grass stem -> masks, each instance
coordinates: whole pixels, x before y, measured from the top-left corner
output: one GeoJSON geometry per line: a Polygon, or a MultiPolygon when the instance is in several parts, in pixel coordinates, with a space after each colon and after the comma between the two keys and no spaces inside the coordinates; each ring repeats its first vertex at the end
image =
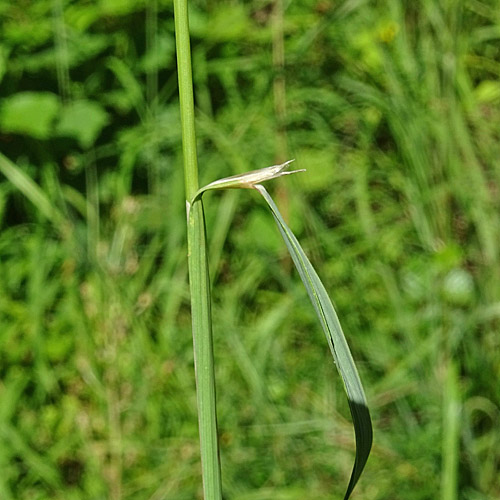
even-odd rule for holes
{"type": "MultiPolygon", "coordinates": [[[[205,500],[218,500],[222,499],[220,466],[217,436],[216,406],[210,295],[205,222],[202,201],[193,202],[188,220],[188,255],[193,337],[197,395],[200,442],[204,496],[205,500]]],[[[174,7],[179,89],[184,165],[186,199],[191,200],[198,188],[198,176],[192,75],[187,0],[174,0],[174,7]]]]}

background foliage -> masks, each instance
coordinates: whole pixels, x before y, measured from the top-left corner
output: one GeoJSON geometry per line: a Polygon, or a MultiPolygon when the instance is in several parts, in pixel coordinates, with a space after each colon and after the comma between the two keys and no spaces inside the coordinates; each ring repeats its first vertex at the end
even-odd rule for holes
{"type": "MultiPolygon", "coordinates": [[[[201,182],[294,158],[307,173],[276,184],[278,201],[333,297],[366,387],[374,419],[376,444],[355,498],[416,500],[430,498],[480,500],[500,497],[499,321],[500,317],[500,163],[500,6],[496,0],[372,0],[298,0],[284,4],[284,17],[279,16],[279,2],[197,0],[190,3],[201,182]],[[281,69],[281,32],[287,65],[281,69]]],[[[0,173],[0,496],[1,500],[47,499],[199,499],[201,488],[186,266],[185,221],[172,7],[168,0],[20,0],[0,0],[0,173]]],[[[334,498],[341,497],[352,465],[353,437],[342,387],[297,276],[292,271],[274,224],[255,194],[232,192],[206,196],[214,296],[217,377],[224,491],[231,500],[334,498]]]]}

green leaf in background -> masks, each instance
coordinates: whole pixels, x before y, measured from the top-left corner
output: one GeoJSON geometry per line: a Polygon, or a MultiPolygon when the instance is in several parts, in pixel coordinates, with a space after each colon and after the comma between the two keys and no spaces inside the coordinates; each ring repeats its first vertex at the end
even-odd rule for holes
{"type": "Polygon", "coordinates": [[[135,0],[99,0],[99,7],[102,12],[109,16],[116,16],[125,15],[138,10],[140,4],[135,0]]]}
{"type": "Polygon", "coordinates": [[[93,144],[103,128],[108,122],[108,115],[102,106],[95,101],[85,100],[77,100],[63,107],[60,115],[60,119],[57,124],[56,131],[58,135],[71,137],[77,140],[82,148],[88,148],[93,144]]]}
{"type": "Polygon", "coordinates": [[[479,103],[492,103],[500,101],[500,84],[498,81],[488,80],[484,80],[475,88],[474,93],[479,103]]]}
{"type": "Polygon", "coordinates": [[[249,19],[246,11],[246,7],[240,4],[234,5],[222,4],[213,9],[210,20],[194,9],[190,13],[190,22],[191,30],[194,36],[203,39],[211,41],[231,41],[243,39],[247,39],[248,35],[256,29],[249,23],[249,19]]]}
{"type": "Polygon", "coordinates": [[[276,231],[273,221],[269,218],[268,214],[264,210],[253,212],[248,216],[245,227],[245,231],[242,231],[239,237],[241,238],[240,244],[244,245],[253,246],[255,250],[271,252],[275,254],[282,248],[282,243],[280,238],[276,231]],[[258,238],[254,237],[259,234],[258,238]]]}
{"type": "Polygon", "coordinates": [[[5,132],[25,134],[38,139],[46,139],[50,137],[52,132],[53,122],[60,108],[60,103],[58,98],[55,94],[47,92],[21,92],[3,100],[0,110],[0,129],[5,132]]]}
{"type": "Polygon", "coordinates": [[[1,82],[7,70],[8,53],[8,49],[4,46],[0,46],[0,82],[1,82]]]}
{"type": "Polygon", "coordinates": [[[19,167],[0,152],[0,171],[9,181],[15,187],[31,202],[40,214],[52,221],[61,228],[64,222],[64,217],[44,190],[19,167]]]}
{"type": "Polygon", "coordinates": [[[139,63],[140,69],[145,72],[150,72],[158,70],[162,68],[168,68],[175,64],[175,40],[170,36],[160,35],[158,38],[157,43],[153,50],[146,53],[139,63]]]}
{"type": "Polygon", "coordinates": [[[297,158],[300,164],[302,158],[307,159],[307,162],[315,166],[308,170],[308,175],[304,179],[302,187],[306,193],[315,192],[323,190],[325,186],[329,184],[332,173],[332,169],[331,166],[335,164],[335,151],[331,148],[324,148],[319,151],[313,148],[305,148],[302,150],[297,152],[297,158]]]}

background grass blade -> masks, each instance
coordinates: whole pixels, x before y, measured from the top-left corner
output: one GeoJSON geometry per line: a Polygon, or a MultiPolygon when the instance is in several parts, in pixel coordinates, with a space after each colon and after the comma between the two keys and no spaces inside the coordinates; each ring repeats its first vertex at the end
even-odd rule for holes
{"type": "Polygon", "coordinates": [[[324,331],[337,368],[344,382],[354,426],[356,439],[356,457],[349,484],[344,499],[348,499],[356,484],[362,472],[370,453],[372,442],[372,424],[364,391],[355,365],[336,313],[324,286],[296,238],[285,222],[276,205],[265,188],[261,185],[257,185],[256,189],[262,194],[269,206],[295,265],[306,288],[324,331]]]}
{"type": "Polygon", "coordinates": [[[16,165],[6,157],[0,153],[0,171],[27,199],[31,201],[37,210],[48,219],[59,225],[63,222],[64,217],[52,202],[42,188],[35,183],[32,178],[25,173],[16,165]]]}

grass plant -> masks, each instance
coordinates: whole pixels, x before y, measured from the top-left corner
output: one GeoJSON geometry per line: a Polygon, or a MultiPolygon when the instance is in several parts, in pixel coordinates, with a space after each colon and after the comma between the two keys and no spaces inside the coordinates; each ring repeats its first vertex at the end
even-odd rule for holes
{"type": "MultiPolygon", "coordinates": [[[[351,498],[482,500],[500,498],[499,466],[500,460],[499,311],[500,110],[498,32],[499,9],[497,0],[333,2],[283,2],[283,17],[264,3],[191,1],[190,12],[200,185],[292,157],[309,172],[269,183],[269,190],[334,301],[367,392],[376,440],[370,458],[351,498]],[[286,130],[286,156],[280,159],[275,130],[286,130]],[[278,121],[274,82],[287,110],[278,121]]],[[[190,500],[203,497],[191,334],[182,153],[172,3],[155,1],[92,2],[39,0],[23,3],[0,0],[0,344],[0,499],[5,500],[97,500],[114,496],[123,500],[190,500]]],[[[315,316],[266,205],[233,190],[204,196],[211,274],[217,407],[224,494],[230,500],[342,498],[355,454],[348,403],[315,316]]]]}
{"type": "Polygon", "coordinates": [[[372,426],[365,395],[352,357],[333,306],[323,285],[297,240],[286,224],[278,209],[261,183],[284,175],[296,173],[285,171],[290,162],[215,181],[198,190],[198,175],[192,75],[191,70],[190,43],[187,1],[178,0],[175,4],[176,34],[183,147],[188,229],[188,254],[195,369],[198,400],[198,410],[204,498],[214,500],[222,498],[222,491],[218,444],[215,379],[210,288],[205,221],[202,200],[203,193],[208,190],[254,188],[260,192],[269,206],[309,295],[325,333],[334,360],[337,365],[346,389],[356,434],[356,460],[344,499],[348,499],[363,470],[369,455],[372,443],[372,426]]]}
{"type": "MultiPolygon", "coordinates": [[[[263,196],[269,207],[309,296],[324,332],[335,363],[342,378],[348,399],[354,426],[356,439],[356,459],[344,499],[348,500],[366,464],[372,445],[372,425],[365,394],[354,362],[336,313],[324,286],[296,238],[284,220],[279,210],[262,183],[286,175],[304,171],[305,170],[285,171],[292,160],[282,164],[256,170],[215,181],[198,190],[188,207],[200,203],[203,193],[210,190],[231,189],[255,189],[263,196]]],[[[193,217],[188,209],[188,221],[193,217]]]]}

